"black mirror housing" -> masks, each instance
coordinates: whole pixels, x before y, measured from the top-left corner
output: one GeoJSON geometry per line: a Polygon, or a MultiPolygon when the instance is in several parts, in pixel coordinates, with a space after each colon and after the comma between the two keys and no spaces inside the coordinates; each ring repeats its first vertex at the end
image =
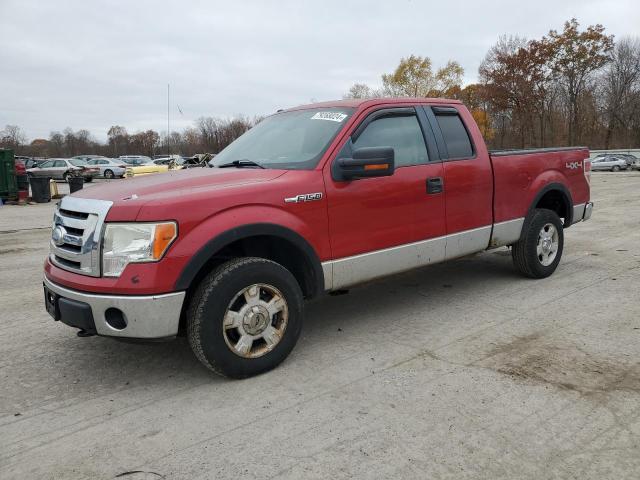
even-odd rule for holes
{"type": "Polygon", "coordinates": [[[333,176],[336,181],[347,181],[362,178],[380,177],[393,175],[395,169],[394,150],[392,147],[362,147],[353,151],[352,158],[340,158],[336,160],[333,170],[333,176]]]}

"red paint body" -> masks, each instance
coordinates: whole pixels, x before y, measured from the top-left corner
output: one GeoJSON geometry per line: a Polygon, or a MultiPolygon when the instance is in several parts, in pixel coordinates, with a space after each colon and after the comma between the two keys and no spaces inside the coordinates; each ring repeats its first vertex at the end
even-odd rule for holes
{"type": "Polygon", "coordinates": [[[322,262],[472,229],[525,216],[538,192],[550,183],[559,183],[568,188],[574,205],[589,201],[589,186],[582,169],[567,169],[566,162],[581,162],[588,157],[588,150],[582,149],[490,158],[480,132],[467,109],[457,101],[438,99],[379,99],[330,102],[295,108],[350,106],[356,110],[333,141],[314,170],[190,169],[113,182],[75,193],[76,197],[110,200],[114,203],[105,221],[151,221],[176,220],[179,226],[178,238],[159,263],[130,264],[119,278],[96,278],[68,272],[45,261],[46,276],[56,283],[81,291],[114,294],[159,294],[173,291],[176,280],[192,256],[213,238],[233,228],[254,223],[272,223],[288,228],[306,239],[322,262]],[[339,182],[333,180],[330,167],[338,152],[365,116],[378,108],[417,105],[444,105],[457,107],[475,145],[475,159],[444,162],[398,168],[392,176],[339,182]],[[323,192],[323,201],[284,204],[284,198],[312,192],[323,192]],[[425,195],[426,177],[443,177],[444,193],[425,195]],[[126,199],[135,193],[137,199],[126,199]]]}

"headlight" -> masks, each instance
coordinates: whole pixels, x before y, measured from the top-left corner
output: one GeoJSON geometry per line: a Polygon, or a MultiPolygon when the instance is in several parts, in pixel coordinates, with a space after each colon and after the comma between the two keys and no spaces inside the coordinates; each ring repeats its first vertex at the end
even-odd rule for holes
{"type": "Polygon", "coordinates": [[[102,262],[103,275],[110,277],[119,277],[129,263],[155,262],[161,259],[170,245],[177,236],[177,226],[175,222],[164,222],[162,223],[110,223],[106,225],[103,243],[102,262]]]}

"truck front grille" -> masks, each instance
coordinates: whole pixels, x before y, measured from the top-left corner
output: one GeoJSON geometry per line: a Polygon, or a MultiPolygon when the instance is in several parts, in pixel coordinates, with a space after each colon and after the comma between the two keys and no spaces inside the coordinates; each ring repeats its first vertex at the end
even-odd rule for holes
{"type": "Polygon", "coordinates": [[[63,198],[56,208],[54,215],[52,236],[50,244],[50,258],[51,262],[63,269],[90,276],[100,276],[100,254],[102,227],[112,202],[107,201],[77,198],[68,196],[63,198]]]}

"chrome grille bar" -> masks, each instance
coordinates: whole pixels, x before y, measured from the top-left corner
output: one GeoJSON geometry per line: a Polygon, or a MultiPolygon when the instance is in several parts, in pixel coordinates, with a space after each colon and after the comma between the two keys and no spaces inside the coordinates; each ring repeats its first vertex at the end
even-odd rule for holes
{"type": "Polygon", "coordinates": [[[50,244],[50,260],[57,266],[66,270],[95,277],[100,276],[100,254],[102,227],[112,202],[108,201],[78,198],[67,196],[60,201],[54,213],[52,238],[50,244]]]}

